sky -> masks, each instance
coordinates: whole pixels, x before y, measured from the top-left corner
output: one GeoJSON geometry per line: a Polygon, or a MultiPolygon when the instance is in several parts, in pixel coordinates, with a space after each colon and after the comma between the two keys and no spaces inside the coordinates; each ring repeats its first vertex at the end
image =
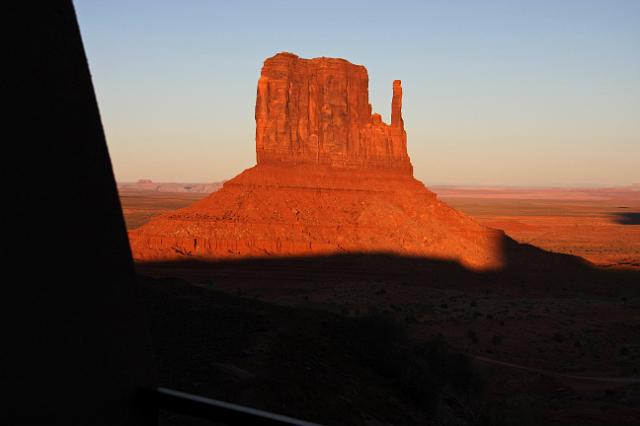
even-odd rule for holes
{"type": "Polygon", "coordinates": [[[76,9],[117,181],[133,181],[144,178],[160,182],[210,182],[229,179],[255,164],[255,95],[263,60],[283,50],[304,57],[340,57],[368,68],[371,106],[389,123],[393,79],[403,81],[403,114],[415,176],[427,185],[598,186],[640,183],[640,0],[468,1],[196,1],[75,0],[76,9]]]}

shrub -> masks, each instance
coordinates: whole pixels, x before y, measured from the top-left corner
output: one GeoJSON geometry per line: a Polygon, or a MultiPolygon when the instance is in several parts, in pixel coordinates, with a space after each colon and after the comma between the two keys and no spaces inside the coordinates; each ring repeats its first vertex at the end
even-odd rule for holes
{"type": "Polygon", "coordinates": [[[535,401],[530,398],[520,396],[516,397],[509,397],[505,398],[500,401],[491,404],[486,407],[483,423],[488,426],[533,426],[541,424],[541,410],[537,405],[535,401]]]}
{"type": "Polygon", "coordinates": [[[409,341],[407,329],[401,324],[395,321],[389,316],[375,312],[358,319],[351,340],[361,361],[377,373],[387,377],[395,375],[403,360],[406,356],[405,354],[409,349],[409,341]]]}
{"type": "Polygon", "coordinates": [[[358,320],[349,341],[362,363],[375,372],[393,381],[404,395],[413,403],[434,419],[451,418],[464,418],[466,423],[480,416],[483,383],[468,357],[464,355],[451,352],[447,347],[444,336],[438,335],[419,343],[412,340],[409,336],[406,325],[395,321],[389,316],[374,313],[358,320]]]}
{"type": "Polygon", "coordinates": [[[415,315],[413,314],[409,314],[405,316],[405,322],[408,323],[416,323],[417,321],[417,319],[415,315]]]}
{"type": "Polygon", "coordinates": [[[477,334],[475,330],[468,330],[467,335],[470,340],[471,340],[473,344],[478,344],[479,340],[477,334]]]}

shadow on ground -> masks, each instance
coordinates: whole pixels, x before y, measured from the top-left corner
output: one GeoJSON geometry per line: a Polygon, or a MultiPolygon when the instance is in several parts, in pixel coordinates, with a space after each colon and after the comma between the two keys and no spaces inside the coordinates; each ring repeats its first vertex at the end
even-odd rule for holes
{"type": "Polygon", "coordinates": [[[489,288],[500,289],[506,293],[555,295],[582,294],[595,294],[618,297],[636,290],[640,273],[628,270],[604,270],[596,267],[580,257],[546,251],[528,244],[520,244],[507,237],[504,241],[502,249],[504,267],[498,270],[479,271],[466,268],[453,261],[421,257],[412,257],[386,253],[352,253],[314,256],[246,258],[240,259],[212,261],[186,258],[182,260],[159,262],[138,262],[136,268],[141,274],[158,277],[179,277],[191,282],[213,279],[228,287],[248,285],[255,287],[273,288],[281,286],[289,288],[303,288],[313,282],[329,281],[391,279],[413,284],[478,291],[489,288]]]}
{"type": "Polygon", "coordinates": [[[612,215],[615,223],[623,225],[640,225],[640,212],[614,212],[610,214],[612,215]]]}
{"type": "MultiPolygon", "coordinates": [[[[192,260],[137,264],[144,296],[151,311],[151,326],[162,385],[328,424],[492,424],[487,417],[513,416],[530,425],[544,419],[561,424],[571,424],[571,419],[596,403],[588,399],[598,397],[571,394],[560,404],[550,393],[563,387],[560,383],[516,372],[518,379],[508,379],[518,392],[521,382],[540,390],[538,394],[523,393],[486,397],[483,382],[496,382],[491,375],[479,381],[477,372],[444,343],[425,346],[407,339],[403,329],[385,321],[364,323],[362,317],[345,316],[300,302],[300,306],[274,303],[271,294],[278,294],[295,299],[327,285],[338,289],[342,283],[367,286],[372,282],[384,292],[384,281],[418,289],[454,289],[460,293],[472,295],[490,291],[498,298],[570,299],[587,295],[595,300],[637,299],[640,273],[633,271],[613,271],[599,269],[576,257],[548,252],[509,240],[505,249],[506,266],[502,270],[487,272],[470,271],[455,262],[392,255],[358,253],[328,256],[261,258],[217,262],[192,260]],[[565,418],[552,411],[554,403],[568,413],[565,418]],[[502,413],[504,406],[513,411],[515,403],[516,412],[502,413]],[[256,295],[270,293],[262,299],[256,295]]],[[[627,410],[615,401],[596,401],[610,410],[627,410]]],[[[166,424],[189,424],[186,419],[165,417],[166,424]]],[[[392,299],[395,287],[390,286],[385,296],[392,299]]]]}
{"type": "MultiPolygon", "coordinates": [[[[159,375],[162,384],[177,389],[289,415],[324,424],[358,425],[369,424],[429,424],[433,421],[455,421],[459,424],[472,424],[481,414],[483,395],[483,381],[465,356],[449,351],[442,337],[418,344],[409,338],[403,325],[383,315],[372,315],[365,318],[347,318],[324,311],[279,306],[192,285],[177,279],[141,278],[143,300],[147,301],[159,375]]],[[[208,423],[164,413],[162,424],[199,425],[208,423]]]]}

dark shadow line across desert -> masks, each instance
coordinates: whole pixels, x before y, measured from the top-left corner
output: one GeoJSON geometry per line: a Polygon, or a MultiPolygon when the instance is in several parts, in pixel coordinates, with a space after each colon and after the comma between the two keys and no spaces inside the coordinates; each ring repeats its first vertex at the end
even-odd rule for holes
{"type": "Polygon", "coordinates": [[[490,289],[498,289],[508,294],[520,293],[562,297],[573,294],[587,294],[620,298],[637,292],[640,272],[630,269],[601,269],[579,257],[546,251],[528,244],[520,244],[507,237],[503,245],[503,265],[502,269],[481,271],[467,268],[455,261],[432,258],[383,253],[355,252],[325,255],[285,256],[273,256],[212,260],[185,257],[179,260],[136,262],[136,268],[139,274],[154,276],[173,276],[195,281],[214,277],[220,285],[231,286],[240,283],[254,287],[277,288],[284,286],[294,288],[303,288],[313,282],[349,280],[362,281],[389,278],[402,282],[436,288],[455,288],[478,292],[490,289]]]}
{"type": "Polygon", "coordinates": [[[640,212],[613,212],[609,214],[612,216],[614,222],[621,225],[640,225],[640,212]]]}

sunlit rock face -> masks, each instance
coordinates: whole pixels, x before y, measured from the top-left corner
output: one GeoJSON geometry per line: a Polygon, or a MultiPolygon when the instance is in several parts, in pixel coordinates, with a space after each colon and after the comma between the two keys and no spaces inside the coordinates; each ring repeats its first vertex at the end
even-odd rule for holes
{"type": "Polygon", "coordinates": [[[392,169],[411,175],[412,169],[406,147],[406,136],[401,115],[401,101],[402,91],[400,81],[394,82],[392,126],[383,123],[379,114],[372,114],[368,91],[368,75],[365,66],[352,64],[344,59],[328,58],[303,59],[289,53],[280,53],[265,61],[258,84],[256,108],[256,147],[258,164],[309,164],[348,168],[369,168],[392,169]]]}
{"type": "Polygon", "coordinates": [[[380,252],[453,260],[473,268],[491,268],[500,266],[502,233],[482,226],[470,218],[446,205],[413,176],[412,167],[407,151],[407,138],[402,117],[402,88],[400,80],[393,81],[391,125],[384,123],[379,114],[372,113],[368,95],[368,77],[366,68],[341,59],[331,58],[302,59],[292,53],[279,53],[265,61],[258,84],[255,116],[257,165],[226,182],[222,189],[189,207],[158,217],[139,229],[129,232],[135,258],[142,261],[305,255],[380,252]]]}

